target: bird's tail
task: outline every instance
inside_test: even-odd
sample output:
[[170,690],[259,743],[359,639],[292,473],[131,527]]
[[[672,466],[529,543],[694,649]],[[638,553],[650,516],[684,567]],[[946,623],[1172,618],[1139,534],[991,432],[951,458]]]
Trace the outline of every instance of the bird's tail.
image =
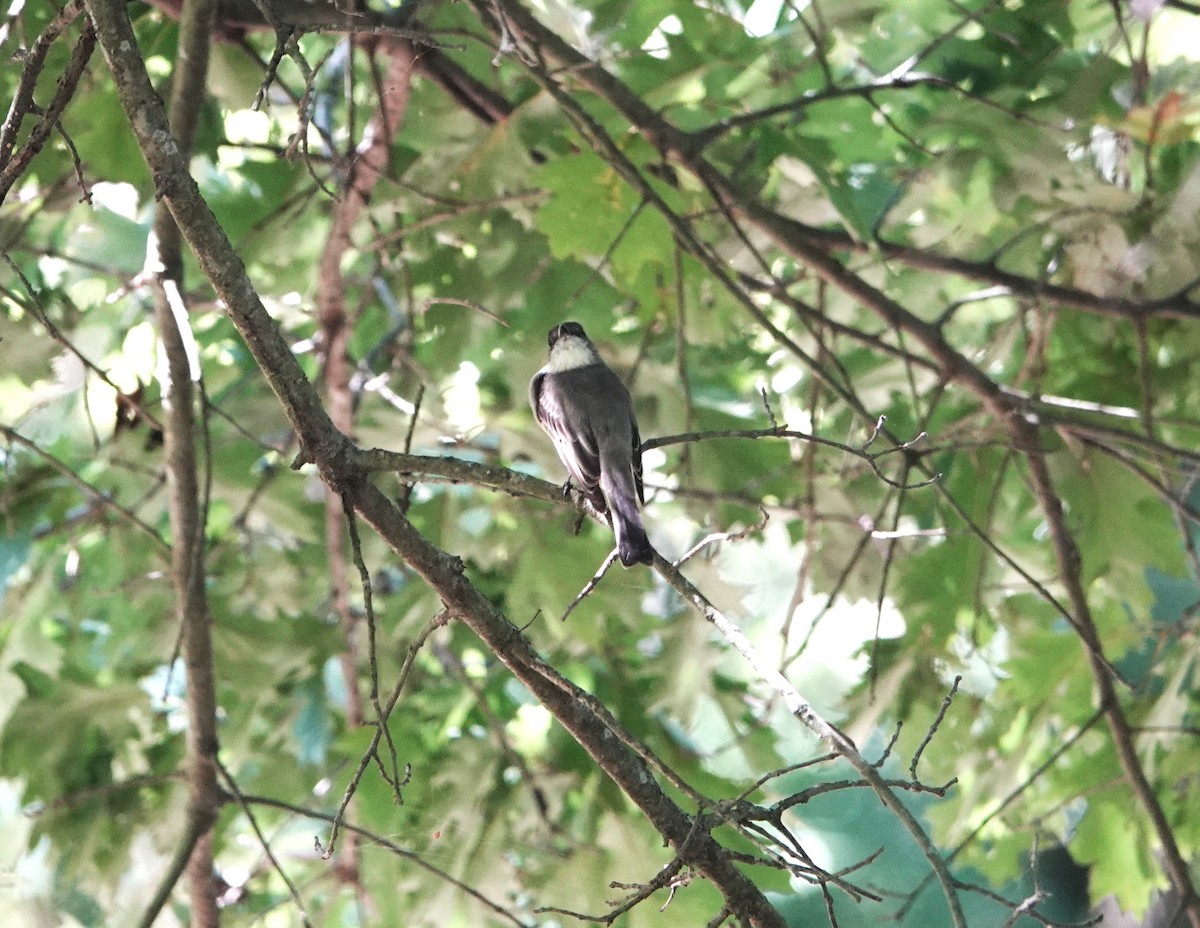
[[637,563],[652,564],[654,553],[643,524],[639,510],[637,493],[631,467],[602,468],[601,487],[610,505],[620,561],[627,568]]

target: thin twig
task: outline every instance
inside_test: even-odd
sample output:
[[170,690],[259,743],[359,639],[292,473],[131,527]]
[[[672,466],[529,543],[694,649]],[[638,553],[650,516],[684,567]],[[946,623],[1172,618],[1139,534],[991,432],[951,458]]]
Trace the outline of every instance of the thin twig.
[[565,609],[560,620],[565,622],[571,613],[598,585],[603,577],[617,560],[618,550],[614,548],[607,556],[593,576]]
[[251,807],[229,770],[217,758],[216,765],[228,788],[236,800],[255,834],[263,851],[272,867],[283,881],[305,928],[312,928],[305,905],[295,884],[273,852],[269,841],[263,832]]
[[918,780],[916,770],[922,754],[933,738],[952,702],[962,678],[959,674],[954,680],[949,691],[943,699],[939,712],[929,727],[921,742],[912,757],[909,767],[909,773],[914,782]]

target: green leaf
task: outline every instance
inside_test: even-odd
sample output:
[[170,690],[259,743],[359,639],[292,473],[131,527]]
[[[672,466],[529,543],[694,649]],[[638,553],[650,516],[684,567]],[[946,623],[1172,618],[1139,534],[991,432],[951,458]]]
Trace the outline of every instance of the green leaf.
[[613,249],[613,261],[626,277],[635,276],[646,261],[663,261],[671,246],[670,233],[661,217],[653,212],[639,207],[639,202],[615,171],[594,155],[580,154],[551,160],[535,173],[536,182],[550,193],[550,199],[536,213],[537,226],[548,238],[552,253],[561,258],[598,259]]
[[1128,795],[1096,794],[1088,799],[1087,811],[1080,822],[1070,846],[1074,858],[1091,868],[1092,893],[1094,897],[1112,893],[1122,908],[1138,919],[1145,913],[1154,890],[1165,888],[1165,879],[1143,841],[1136,840],[1143,827],[1140,817],[1130,815],[1131,809]]

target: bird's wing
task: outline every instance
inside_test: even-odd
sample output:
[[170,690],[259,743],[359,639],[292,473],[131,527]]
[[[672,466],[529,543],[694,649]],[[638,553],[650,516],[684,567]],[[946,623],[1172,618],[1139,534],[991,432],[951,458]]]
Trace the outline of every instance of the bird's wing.
[[644,506],[643,468],[640,435],[635,418],[631,421],[632,429],[632,462],[634,482],[637,493],[639,504]]
[[595,438],[585,415],[570,417],[561,392],[555,382],[555,375],[542,371],[533,378],[530,389],[531,404],[538,422],[551,438],[559,457],[575,482],[601,512],[605,511],[599,487],[601,469],[599,451]]

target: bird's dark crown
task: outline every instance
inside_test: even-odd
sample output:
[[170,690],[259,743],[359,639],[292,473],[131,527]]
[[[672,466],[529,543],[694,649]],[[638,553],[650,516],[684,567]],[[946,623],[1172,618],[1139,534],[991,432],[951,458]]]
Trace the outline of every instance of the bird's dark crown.
[[548,346],[552,348],[559,339],[564,336],[571,336],[581,338],[587,341],[587,336],[583,328],[579,323],[572,321],[568,321],[554,327],[549,330],[548,335]]

